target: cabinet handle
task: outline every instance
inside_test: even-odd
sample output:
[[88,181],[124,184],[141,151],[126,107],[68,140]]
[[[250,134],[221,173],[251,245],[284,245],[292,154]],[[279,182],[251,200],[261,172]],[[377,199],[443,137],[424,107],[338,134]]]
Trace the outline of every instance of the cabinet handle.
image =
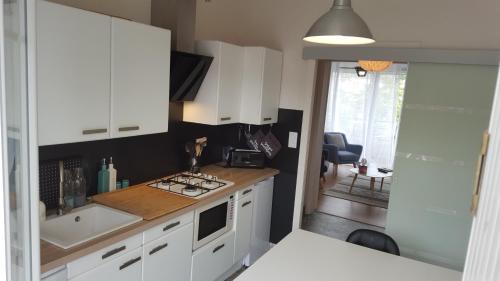
[[267,117],[263,118],[263,121],[270,121],[273,119],[270,117]]
[[242,207],[248,206],[247,205],[251,204],[252,201],[248,201],[244,203],[243,202]]
[[160,245],[156,247],[149,252],[149,255],[152,255],[157,252],[167,247],[168,245],[168,243],[167,243]]
[[249,190],[245,190],[242,194],[243,195],[245,195],[253,191],[251,190],[253,189],[247,189]]
[[122,270],[125,269],[125,268],[130,266],[135,263],[136,263],[141,260],[141,257],[137,257],[137,258],[130,260],[126,262],[118,268],[120,269],[118,270]]
[[227,121],[231,120],[231,117],[223,117],[219,119],[222,121]]
[[106,133],[107,131],[107,129],[105,128],[101,129],[93,129],[83,130],[82,133],[84,135],[98,134],[102,133]]
[[176,221],[178,222],[172,223],[164,227],[163,230],[164,232],[170,229],[179,225],[180,225],[180,221]]
[[128,127],[121,127],[117,130],[120,132],[133,131],[137,131],[141,128],[138,126],[132,126]]
[[221,249],[225,246],[225,244],[221,244],[223,245],[220,245],[214,248],[213,253],[215,253]]
[[103,260],[124,250],[126,249],[126,246],[121,246],[121,247],[114,249],[108,252],[103,255],[102,254],[102,258]]

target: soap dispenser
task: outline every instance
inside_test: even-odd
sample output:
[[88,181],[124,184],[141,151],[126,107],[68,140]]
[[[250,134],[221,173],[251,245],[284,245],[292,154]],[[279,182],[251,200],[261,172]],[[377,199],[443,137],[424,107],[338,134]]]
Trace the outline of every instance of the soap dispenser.
[[102,159],[101,168],[98,173],[98,181],[97,192],[100,193],[104,193],[109,191],[109,174],[106,168],[106,160],[104,159]]
[[113,191],[116,190],[116,186],[117,170],[114,168],[113,159],[111,156],[110,159],[108,167],[109,189],[109,191]]

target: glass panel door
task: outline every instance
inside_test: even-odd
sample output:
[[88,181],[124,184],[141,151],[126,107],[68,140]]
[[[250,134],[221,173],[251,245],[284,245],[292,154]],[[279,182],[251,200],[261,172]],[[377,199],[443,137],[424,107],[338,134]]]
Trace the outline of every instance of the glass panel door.
[[[2,83],[1,124],[2,161],[3,173],[2,181],[4,202],[6,239],[6,252],[7,280],[33,280],[38,277],[38,272],[34,273],[32,259],[34,246],[38,247],[38,242],[32,243],[33,233],[38,233],[38,220],[32,221],[30,205],[37,199],[37,184],[31,184],[29,160],[33,161],[29,156],[30,149],[28,95],[28,80],[26,16],[26,0],[4,0],[2,7],[2,38],[1,42],[2,54],[0,61],[2,65],[1,79]],[[34,268],[39,268],[37,264]],[[36,143],[32,144],[36,147]]]

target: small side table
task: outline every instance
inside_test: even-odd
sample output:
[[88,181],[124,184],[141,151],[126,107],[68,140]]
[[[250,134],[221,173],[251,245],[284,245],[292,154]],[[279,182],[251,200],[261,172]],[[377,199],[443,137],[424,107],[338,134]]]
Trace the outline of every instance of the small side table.
[[366,174],[360,174],[358,168],[353,168],[349,170],[354,174],[354,177],[351,185],[349,191],[350,194],[359,174],[360,175],[363,176],[370,177],[370,187],[371,191],[375,191],[375,182],[376,178],[381,178],[380,191],[382,191],[383,186],[385,178],[392,177],[393,173],[392,172],[386,173],[382,173],[377,170],[379,169],[373,169],[369,168]]

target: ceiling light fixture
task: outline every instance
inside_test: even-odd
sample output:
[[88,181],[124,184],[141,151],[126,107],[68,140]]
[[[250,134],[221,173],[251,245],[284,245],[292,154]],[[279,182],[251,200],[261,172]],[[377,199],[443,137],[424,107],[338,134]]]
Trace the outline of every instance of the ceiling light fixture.
[[364,68],[357,66],[359,67],[356,67],[354,68],[356,72],[358,77],[366,77],[367,73],[367,70],[363,69]]
[[390,61],[373,61],[362,60],[358,61],[358,63],[364,70],[372,72],[380,72],[384,71],[389,68],[392,64],[394,62]]
[[316,21],[309,30],[303,40],[310,42],[324,44],[353,45],[371,44],[375,42],[372,34],[367,25],[359,15],[354,12],[351,6],[351,0],[334,0],[334,4],[330,10]]

